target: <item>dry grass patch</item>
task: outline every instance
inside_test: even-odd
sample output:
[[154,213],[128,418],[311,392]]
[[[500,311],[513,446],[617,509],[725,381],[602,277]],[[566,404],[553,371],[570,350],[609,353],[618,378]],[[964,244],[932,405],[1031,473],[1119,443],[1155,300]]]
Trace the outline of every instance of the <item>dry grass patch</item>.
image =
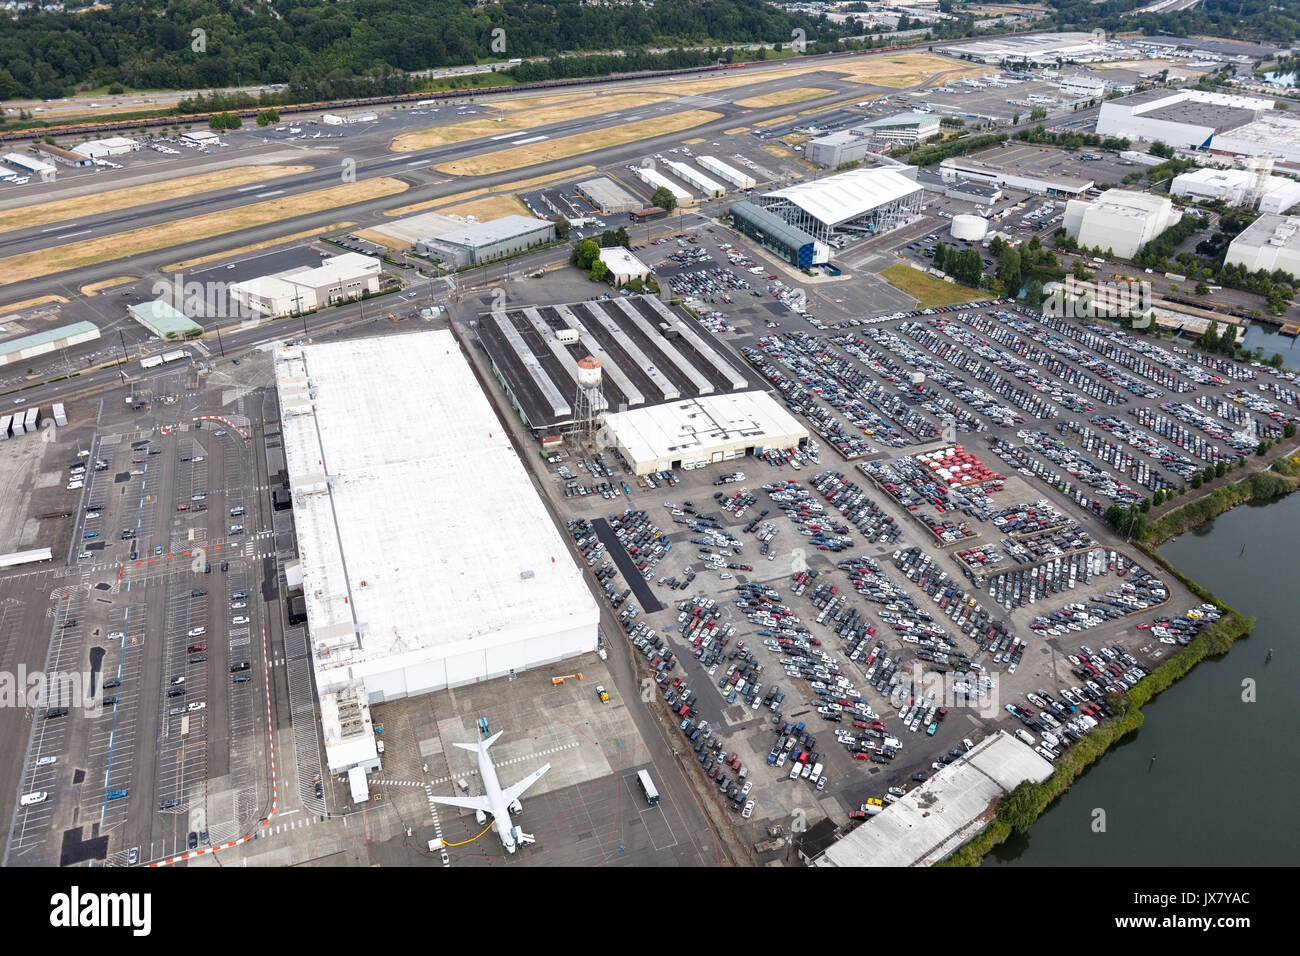
[[833,90],[817,88],[791,88],[757,96],[734,100],[736,106],[755,108],[784,105],[800,102],[832,94]]
[[613,146],[623,145],[656,136],[677,132],[721,118],[721,114],[711,111],[695,110],[636,122],[611,128],[573,135],[457,160],[434,167],[437,171],[455,175],[486,175],[577,155]]
[[34,278],[268,224],[285,221],[318,212],[399,193],[409,188],[407,184],[388,176],[268,200],[250,205],[32,252],[0,259],[0,273],[13,282]]
[[730,129],[724,131],[724,135],[733,135],[749,131],[750,128],[746,126],[741,126]]
[[495,187],[485,187],[400,207],[385,211],[384,215],[396,217],[439,208],[453,203],[462,202],[495,192],[526,190],[562,182],[594,171],[596,167],[588,165],[571,168],[557,173],[502,184]]
[[91,283],[81,286],[79,290],[82,295],[87,297],[96,295],[100,291],[130,282],[134,281],[140,277],[135,276],[121,276]]
[[[952,73],[951,77],[987,72],[987,68],[977,68],[965,67],[956,61],[926,53],[879,56],[867,56],[849,63],[825,66],[826,71],[838,73],[855,82],[871,84],[894,88],[903,88],[913,86],[946,72]],[[951,71],[961,71],[960,75]]]
[[270,179],[310,172],[313,168],[305,165],[283,166],[259,166],[233,168],[143,185],[127,187],[22,207],[0,213],[0,231],[23,228],[162,201],[219,189],[225,189]]
[[508,215],[519,215],[528,216],[532,215],[524,204],[513,194],[506,194],[481,199],[439,210],[443,214],[464,217],[472,216],[481,221],[489,220]]
[[0,319],[7,319],[19,312],[45,304],[56,303],[65,303],[69,300],[62,296],[50,294],[31,298],[10,304],[0,305]]
[[596,116],[605,113],[664,102],[669,96],[650,93],[628,93],[597,97],[586,97],[576,101],[506,114],[495,118],[484,118],[402,134],[393,140],[390,149],[397,152],[417,150],[505,133],[522,132],[565,120]]

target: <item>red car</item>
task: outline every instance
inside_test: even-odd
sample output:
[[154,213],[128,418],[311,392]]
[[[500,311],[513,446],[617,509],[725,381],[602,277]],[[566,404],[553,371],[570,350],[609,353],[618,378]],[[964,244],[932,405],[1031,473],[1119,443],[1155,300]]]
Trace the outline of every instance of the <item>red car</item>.
[[206,650],[207,646],[205,642],[190,645],[188,648],[188,652],[192,653]]
[[[863,820],[867,819],[867,812],[860,810],[852,810],[848,815],[850,820]],[[861,757],[865,760],[865,755],[854,755]]]
[[853,754],[854,759],[859,760],[868,760],[871,755],[865,752],[858,752]]
[[186,504],[181,504],[176,507],[176,511],[181,512],[190,510],[190,505]]

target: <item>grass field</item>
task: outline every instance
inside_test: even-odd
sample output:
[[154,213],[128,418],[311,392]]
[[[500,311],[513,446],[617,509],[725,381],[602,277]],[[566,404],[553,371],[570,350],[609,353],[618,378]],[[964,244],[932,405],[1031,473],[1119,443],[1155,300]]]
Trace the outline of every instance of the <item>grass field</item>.
[[563,103],[570,102],[577,99],[589,98],[589,94],[581,93],[565,93],[563,94],[539,94],[531,96],[521,96],[517,98],[494,100],[483,105],[489,108],[505,112],[523,109],[531,109]]
[[87,297],[92,296],[105,289],[111,288],[115,286],[125,284],[139,278],[138,276],[120,276],[100,281],[81,286],[79,290],[82,295]]
[[724,135],[734,135],[740,133],[747,132],[750,127],[744,126],[732,128],[724,131]]
[[313,230],[282,236],[262,242],[247,245],[206,256],[192,259],[161,267],[160,272],[173,272],[225,259],[245,253],[258,251],[290,242],[299,241],[353,227],[356,223],[352,221],[344,221]]
[[256,165],[186,176],[150,184],[103,191],[78,197],[36,204],[0,213],[0,231],[29,227],[161,201],[311,171],[312,167],[303,165],[285,166]]
[[670,97],[652,93],[630,93],[596,97],[587,97],[577,101],[509,113],[494,118],[488,117],[401,134],[392,141],[390,149],[396,152],[417,150],[512,132],[522,132],[561,121],[588,117],[662,102]]
[[388,176],[292,195],[288,195],[250,205],[31,252],[0,259],[0,275],[13,282],[49,275],[67,270],[139,254],[285,220],[401,192],[409,188],[407,184]]
[[636,122],[608,129],[594,131],[485,154],[438,165],[433,168],[441,172],[456,175],[486,175],[577,155],[607,147],[623,145],[652,137],[681,131],[720,118],[721,114],[701,109]]
[[6,319],[21,311],[49,303],[65,303],[69,300],[62,296],[51,294],[31,298],[8,304],[0,305],[0,320]]
[[735,105],[750,108],[756,108],[792,104],[832,94],[832,90],[817,88],[792,88],[762,95],[735,100]]
[[896,288],[917,300],[917,308],[929,308],[945,305],[951,305],[986,298],[987,292],[954,283],[948,283],[920,271],[904,263],[898,263],[882,271],[880,275]]
[[987,67],[965,67],[957,61],[927,53],[906,53],[897,55],[867,56],[849,63],[824,67],[828,71],[838,73],[855,82],[871,84],[893,88],[903,88],[913,86],[933,78],[936,74],[951,71],[949,78],[953,79],[967,75],[978,75],[987,71]]
[[441,214],[465,217],[473,216],[481,221],[509,215],[531,216],[527,208],[514,194],[503,194],[480,199],[438,210]]
[[759,129],[778,125],[794,120],[797,115],[792,113],[755,123],[754,128]]

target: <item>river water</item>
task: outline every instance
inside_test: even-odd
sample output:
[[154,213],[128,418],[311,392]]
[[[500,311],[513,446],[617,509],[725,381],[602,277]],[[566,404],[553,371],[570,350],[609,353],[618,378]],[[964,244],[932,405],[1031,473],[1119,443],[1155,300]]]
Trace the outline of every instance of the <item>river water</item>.
[[[1123,865],[1178,866],[1293,865],[1300,856],[1300,832],[1293,809],[1300,780],[1292,724],[1300,679],[1300,647],[1296,623],[1300,615],[1300,493],[1272,504],[1239,507],[1165,545],[1160,552],[1182,572],[1243,613],[1257,618],[1254,630],[1222,658],[1207,659],[1144,708],[1145,725],[1106,752],[1023,836],[1015,835],[986,858],[985,865]],[[1256,702],[1243,702],[1243,681],[1254,681]],[[1104,832],[1098,832],[1094,820],[1104,821]]]

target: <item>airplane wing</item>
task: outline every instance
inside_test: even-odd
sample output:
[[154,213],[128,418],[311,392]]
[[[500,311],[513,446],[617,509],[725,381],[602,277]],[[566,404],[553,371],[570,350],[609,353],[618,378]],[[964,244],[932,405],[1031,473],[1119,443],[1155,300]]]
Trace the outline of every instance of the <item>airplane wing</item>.
[[487,796],[457,797],[453,796],[447,797],[435,795],[431,795],[429,799],[439,804],[463,808],[491,813],[491,806]]
[[521,796],[526,790],[539,780],[551,768],[548,762],[541,768],[522,780],[510,787],[506,788],[503,792],[504,801],[508,806]]

